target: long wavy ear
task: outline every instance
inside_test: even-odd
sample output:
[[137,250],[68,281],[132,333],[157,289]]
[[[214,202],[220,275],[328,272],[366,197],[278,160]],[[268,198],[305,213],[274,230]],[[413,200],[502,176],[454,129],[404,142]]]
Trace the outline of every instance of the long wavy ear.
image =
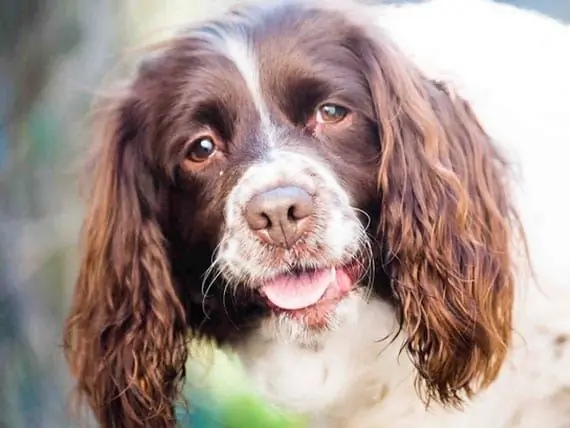
[[83,234],[84,248],[71,311],[64,327],[64,341],[65,353],[77,383],[78,396],[86,399],[102,427],[164,427],[173,425],[173,402],[179,391],[187,355],[185,343],[186,327],[185,311],[177,296],[171,275],[165,240],[159,224],[162,205],[160,184],[151,170],[146,147],[149,132],[144,103],[136,99],[134,90],[130,90],[120,101],[105,113],[103,137],[95,160],[93,181]]
[[484,131],[467,102],[452,93],[443,85],[427,79],[388,41],[377,42],[367,39],[360,46],[373,99],[381,138],[381,162],[378,175],[378,186],[381,196],[381,209],[378,239],[384,246],[386,269],[391,274],[393,291],[399,306],[406,350],[418,371],[417,388],[426,403],[432,398],[445,405],[460,405],[464,399],[494,380],[506,356],[511,341],[511,316],[514,286],[511,244],[514,233],[521,230],[510,200],[507,180],[507,166]]

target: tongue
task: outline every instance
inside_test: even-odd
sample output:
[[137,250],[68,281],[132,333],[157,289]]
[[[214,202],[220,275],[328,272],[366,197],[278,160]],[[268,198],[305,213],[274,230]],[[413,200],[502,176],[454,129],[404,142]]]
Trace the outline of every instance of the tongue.
[[314,272],[297,275],[282,275],[267,283],[261,289],[269,301],[276,306],[285,310],[296,310],[308,307],[318,302],[323,296],[329,287],[337,282],[336,271],[332,270],[321,270]]

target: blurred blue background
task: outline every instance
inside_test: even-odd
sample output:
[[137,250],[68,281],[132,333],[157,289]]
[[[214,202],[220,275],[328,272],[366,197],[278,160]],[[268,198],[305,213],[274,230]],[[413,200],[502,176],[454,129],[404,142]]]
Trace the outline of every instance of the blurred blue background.
[[[89,142],[89,108],[94,94],[111,69],[125,56],[128,47],[148,43],[164,29],[203,18],[234,0],[171,0],[160,2],[152,0],[1,0],[0,5],[0,428],[41,427],[58,428],[72,426],[67,417],[66,401],[70,386],[60,349],[60,328],[69,301],[77,266],[76,249],[82,209],[78,194],[77,178],[81,171],[82,155]],[[570,0],[511,0],[513,4],[536,9],[562,20],[570,21]]]

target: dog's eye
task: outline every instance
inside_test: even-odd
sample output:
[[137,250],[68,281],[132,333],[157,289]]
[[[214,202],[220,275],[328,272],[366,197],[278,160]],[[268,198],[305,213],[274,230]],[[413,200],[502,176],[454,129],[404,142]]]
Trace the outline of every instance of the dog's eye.
[[339,105],[331,104],[324,104],[318,108],[316,115],[316,119],[317,123],[328,124],[332,124],[337,123],[343,120],[348,114],[348,109]]
[[205,161],[216,152],[216,146],[213,139],[210,137],[204,136],[206,137],[201,137],[195,140],[191,143],[187,152],[186,157],[190,160],[197,163]]

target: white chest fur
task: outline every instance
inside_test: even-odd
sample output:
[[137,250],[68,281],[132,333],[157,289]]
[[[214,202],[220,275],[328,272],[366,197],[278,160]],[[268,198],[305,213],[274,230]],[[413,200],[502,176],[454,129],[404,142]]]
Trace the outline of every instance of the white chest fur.
[[[435,404],[427,410],[415,391],[413,368],[405,352],[400,352],[401,340],[390,341],[395,325],[395,318],[389,306],[380,301],[364,302],[359,296],[353,296],[343,303],[345,312],[357,315],[342,327],[326,336],[318,347],[305,347],[282,338],[264,339],[264,334],[256,334],[236,349],[241,358],[250,377],[261,393],[271,402],[279,406],[309,415],[313,427],[406,428],[418,427],[427,428],[479,428],[483,426],[494,428],[535,428],[540,421],[550,420],[548,427],[570,427],[569,403],[564,404],[565,394],[563,385],[568,381],[564,376],[557,377],[559,362],[552,359],[551,350],[554,331],[540,331],[540,339],[534,329],[528,330],[530,341],[521,341],[516,344],[512,358],[505,365],[499,378],[488,390],[484,391],[463,410],[443,409]],[[570,352],[561,358],[570,358]]]
[[[319,412],[337,404],[340,398],[347,394],[347,389],[351,384],[358,383],[361,377],[369,374],[369,364],[375,364],[380,355],[388,346],[388,340],[379,340],[391,333],[395,324],[390,310],[385,304],[378,302],[367,304],[358,297],[353,297],[342,303],[348,312],[350,306],[355,318],[337,330],[326,335],[317,346],[302,346],[296,342],[278,339],[264,341],[257,335],[237,350],[249,372],[264,394],[274,401],[299,411]],[[393,358],[386,357],[387,361],[393,362]]]
[[237,349],[250,376],[262,393],[272,402],[296,411],[313,415],[327,415],[325,425],[330,426],[330,419],[342,419],[359,408],[374,407],[399,390],[407,395],[413,379],[413,369],[404,353],[398,362],[398,342],[389,343],[396,326],[394,316],[388,305],[377,300],[367,304],[358,296],[352,296],[341,304],[340,310],[354,315],[352,319],[334,332],[328,333],[317,346],[306,346],[281,338],[270,340],[262,340],[263,335],[256,335]]

